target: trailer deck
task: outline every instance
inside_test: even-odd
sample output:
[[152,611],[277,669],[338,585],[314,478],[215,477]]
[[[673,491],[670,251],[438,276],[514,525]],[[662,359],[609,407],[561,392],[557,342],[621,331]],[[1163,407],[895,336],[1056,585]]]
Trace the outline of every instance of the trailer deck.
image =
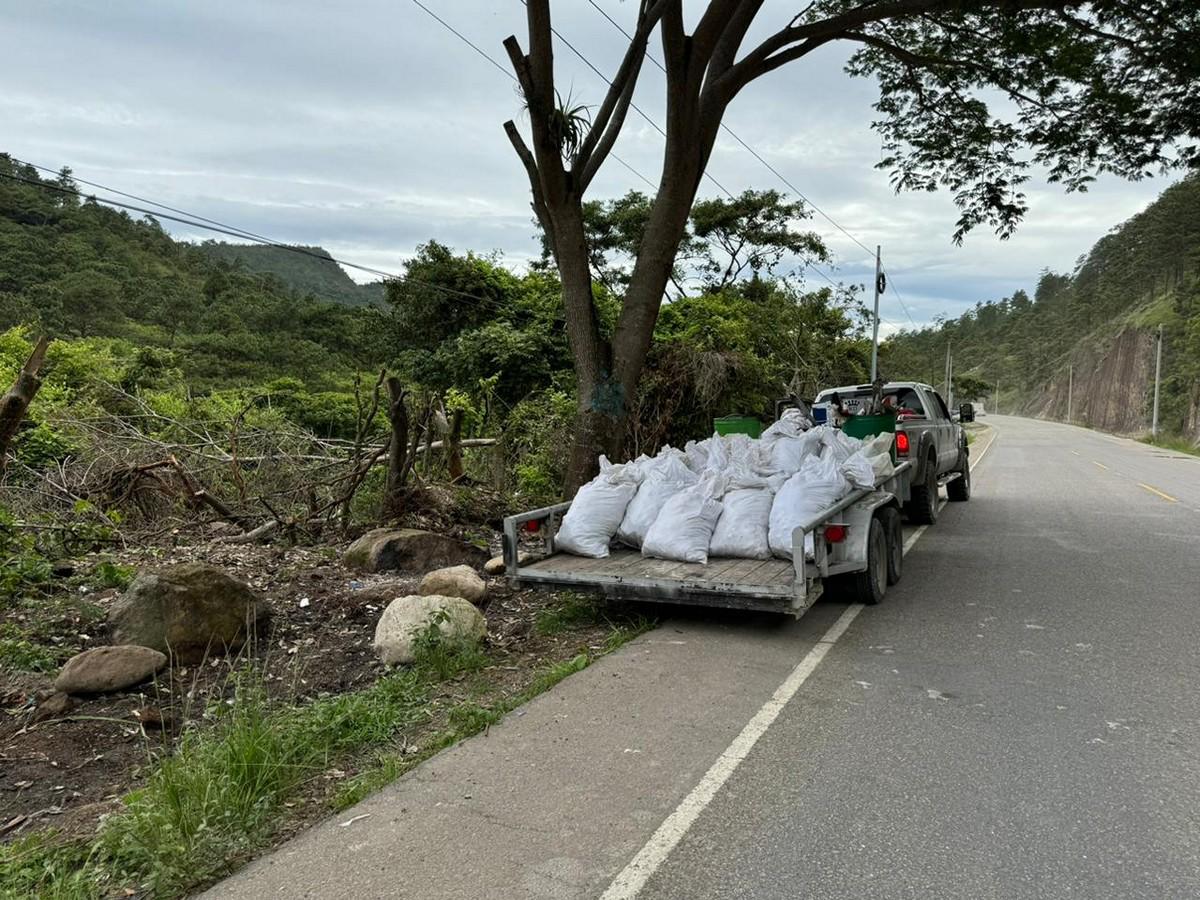
[[608,596],[769,610],[778,612],[793,609],[796,604],[796,569],[790,560],[777,559],[761,560],[711,557],[707,564],[683,563],[644,557],[635,549],[616,549],[608,557],[596,559],[560,554],[517,568],[516,576],[522,583],[598,589]]

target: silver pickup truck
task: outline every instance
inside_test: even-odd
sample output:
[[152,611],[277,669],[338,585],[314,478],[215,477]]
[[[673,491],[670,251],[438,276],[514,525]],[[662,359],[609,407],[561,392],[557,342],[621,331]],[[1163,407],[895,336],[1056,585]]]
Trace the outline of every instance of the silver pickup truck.
[[[896,441],[897,457],[911,460],[914,465],[909,501],[903,507],[909,521],[921,524],[932,524],[938,516],[938,488],[946,485],[948,500],[969,501],[971,488],[968,444],[964,430],[954,419],[944,400],[932,386],[917,382],[889,382],[883,386],[883,399],[897,412]],[[829,388],[819,393],[814,402],[815,410],[829,409],[835,414],[839,407],[845,412],[856,414],[865,411],[872,401],[873,387],[868,384]],[[964,405],[964,414],[968,414],[969,405]]]

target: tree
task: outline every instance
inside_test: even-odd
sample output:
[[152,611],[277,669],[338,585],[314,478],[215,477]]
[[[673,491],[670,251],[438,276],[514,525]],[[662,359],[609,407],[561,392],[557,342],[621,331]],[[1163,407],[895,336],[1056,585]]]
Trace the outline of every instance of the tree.
[[[883,162],[898,189],[950,189],[962,212],[953,235],[957,241],[977,225],[989,224],[1003,237],[1011,233],[1027,208],[1020,188],[1031,165],[1048,166],[1051,180],[1080,191],[1101,171],[1138,179],[1154,168],[1200,164],[1200,64],[1194,49],[1200,37],[1200,9],[1186,0],[886,0],[815,0],[753,46],[743,46],[764,5],[763,0],[708,0],[688,34],[682,0],[639,0],[627,50],[595,115],[562,100],[556,89],[550,0],[527,0],[528,53],[512,35],[504,42],[528,111],[530,142],[511,120],[503,126],[531,181],[533,208],[558,265],[578,387],[578,424],[566,481],[569,492],[590,475],[599,451],[617,455],[680,243],[725,111],[747,84],[834,41],[853,46],[848,72],[879,79],[876,123],[888,152]],[[602,335],[595,301],[583,207],[587,190],[622,130],[653,33],[660,38],[666,77],[666,135],[662,171],[611,340]],[[997,93],[1006,101],[995,112],[988,102]]]

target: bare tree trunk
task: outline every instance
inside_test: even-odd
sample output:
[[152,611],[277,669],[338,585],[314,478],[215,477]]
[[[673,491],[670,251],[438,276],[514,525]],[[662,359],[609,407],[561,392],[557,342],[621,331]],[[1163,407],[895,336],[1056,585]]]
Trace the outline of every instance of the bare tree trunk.
[[461,449],[461,438],[465,412],[461,409],[455,409],[450,416],[449,427],[444,444],[446,455],[448,474],[450,482],[456,482],[463,478],[465,473]]
[[27,410],[37,393],[42,383],[38,373],[44,361],[49,344],[49,337],[43,336],[37,342],[30,356],[23,366],[9,391],[0,400],[0,472],[5,468],[9,451]]
[[387,519],[395,518],[403,512],[405,503],[404,490],[409,468],[409,421],[406,403],[406,393],[397,377],[389,376],[386,380],[388,399],[386,411],[392,432],[389,445],[386,482],[382,508],[382,518]]

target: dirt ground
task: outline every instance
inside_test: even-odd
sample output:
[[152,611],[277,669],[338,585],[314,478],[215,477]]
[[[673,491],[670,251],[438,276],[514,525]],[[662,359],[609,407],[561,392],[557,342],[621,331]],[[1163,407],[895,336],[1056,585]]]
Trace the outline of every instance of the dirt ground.
[[[213,658],[201,665],[164,671],[155,682],[119,693],[74,699],[73,707],[50,714],[37,706],[50,692],[54,674],[0,674],[0,841],[50,828],[81,837],[94,832],[101,816],[119,807],[119,798],[138,786],[142,773],[155,754],[168,749],[184,728],[203,727],[213,703],[228,699],[233,692],[231,673],[240,660]],[[334,548],[241,546],[213,543],[122,553],[121,562],[143,570],[188,560],[204,560],[245,580],[265,597],[273,613],[269,634],[259,636],[252,652],[273,695],[294,702],[366,688],[385,671],[371,650],[375,624],[389,596],[416,592],[418,577],[364,576],[344,569]],[[488,652],[495,662],[484,671],[493,697],[521,691],[539,669],[602,646],[610,628],[587,623],[549,636],[536,631],[537,613],[556,600],[556,594],[512,590],[503,578],[490,578],[483,609],[488,625]],[[114,589],[91,591],[68,580],[66,600],[59,596],[48,636],[63,655],[108,643],[104,614],[120,592]],[[350,760],[309,791],[286,833],[329,811],[323,801],[340,779],[353,776],[364,760]],[[436,715],[426,724],[397,739],[414,749],[441,727]],[[463,686],[445,684],[433,704],[450,706]],[[383,581],[407,590],[371,591]],[[6,617],[26,619],[28,614],[11,611]]]

